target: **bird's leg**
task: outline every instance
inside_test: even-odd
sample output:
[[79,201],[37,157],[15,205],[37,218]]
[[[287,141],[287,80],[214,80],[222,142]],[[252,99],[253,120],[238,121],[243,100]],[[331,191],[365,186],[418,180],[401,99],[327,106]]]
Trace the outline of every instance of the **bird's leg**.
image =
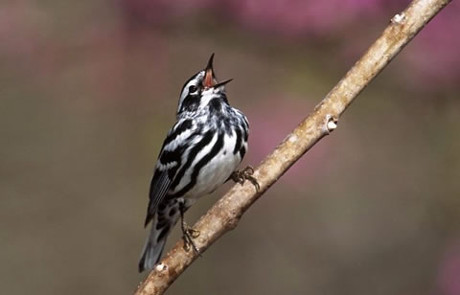
[[245,168],[241,170],[234,171],[231,175],[230,178],[235,182],[242,184],[244,184],[245,180],[249,180],[254,186],[257,192],[260,190],[260,186],[256,179],[253,175],[254,171],[253,167],[249,165]]
[[181,227],[183,235],[184,245],[184,250],[189,251],[191,246],[197,254],[201,254],[200,253],[193,240],[193,238],[197,238],[200,234],[200,232],[196,230],[195,230],[187,225],[184,218],[184,214],[186,210],[186,208],[184,204],[184,201],[180,201],[179,204],[179,209],[181,220]]

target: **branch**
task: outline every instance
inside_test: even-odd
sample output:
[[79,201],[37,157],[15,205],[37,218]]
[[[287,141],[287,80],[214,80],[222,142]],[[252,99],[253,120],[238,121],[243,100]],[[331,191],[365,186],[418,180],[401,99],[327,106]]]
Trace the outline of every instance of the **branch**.
[[[452,0],[414,0],[405,11],[393,17],[389,25],[359,61],[354,65],[340,82],[334,87],[314,110],[260,165],[255,171],[254,176],[258,181],[260,189],[257,193],[251,182],[247,182],[243,185],[236,184],[194,225],[194,229],[200,232],[200,236],[194,240],[197,247],[203,252],[222,235],[236,227],[243,213],[272,185],[307,151],[317,142],[336,128],[339,117],[356,97],[425,25],[443,8]],[[194,251],[185,251],[183,247],[183,241],[179,241],[160,263],[152,270],[148,276],[138,287],[135,294],[139,295],[162,294],[177,278],[198,256]]]

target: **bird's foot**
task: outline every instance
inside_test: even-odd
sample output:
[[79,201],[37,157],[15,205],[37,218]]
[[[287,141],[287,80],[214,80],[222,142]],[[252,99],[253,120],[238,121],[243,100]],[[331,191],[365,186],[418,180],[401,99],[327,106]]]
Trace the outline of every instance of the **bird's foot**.
[[182,221],[181,225],[183,236],[182,236],[184,243],[184,250],[188,252],[191,248],[193,249],[195,253],[200,254],[199,250],[195,244],[193,240],[194,239],[200,236],[200,232],[190,227],[183,221]]
[[249,180],[254,186],[257,192],[260,190],[260,186],[256,178],[253,176],[254,172],[254,168],[250,165],[245,168],[241,170],[234,171],[230,177],[233,181],[242,184],[244,184],[245,180]]

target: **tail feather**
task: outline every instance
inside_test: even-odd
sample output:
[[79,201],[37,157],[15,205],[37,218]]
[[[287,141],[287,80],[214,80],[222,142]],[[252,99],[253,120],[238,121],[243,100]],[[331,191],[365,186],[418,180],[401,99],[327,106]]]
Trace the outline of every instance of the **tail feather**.
[[[153,269],[154,265],[158,263],[161,257],[166,241],[167,235],[164,235],[163,238],[158,240],[153,230],[152,230],[146,242],[142,251],[142,255],[139,262],[138,268],[139,272],[144,272],[142,271]],[[153,224],[152,227],[153,229]]]
[[178,221],[179,216],[177,203],[173,203],[168,206],[165,206],[164,210],[158,211],[153,218],[150,232],[145,243],[139,263],[138,268],[139,272],[143,272],[145,270],[151,270],[159,261],[163,252],[167,238],[171,230]]

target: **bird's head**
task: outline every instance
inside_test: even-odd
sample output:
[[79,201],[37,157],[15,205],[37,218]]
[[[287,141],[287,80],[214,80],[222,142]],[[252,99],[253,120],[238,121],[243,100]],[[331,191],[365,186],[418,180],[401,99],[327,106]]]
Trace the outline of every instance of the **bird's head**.
[[178,106],[177,113],[179,114],[183,112],[194,112],[201,106],[205,106],[213,99],[223,99],[224,102],[227,103],[225,92],[225,85],[233,79],[229,79],[222,82],[217,82],[217,81],[213,67],[213,62],[214,54],[212,54],[205,68],[190,78],[184,85],[182,89]]

